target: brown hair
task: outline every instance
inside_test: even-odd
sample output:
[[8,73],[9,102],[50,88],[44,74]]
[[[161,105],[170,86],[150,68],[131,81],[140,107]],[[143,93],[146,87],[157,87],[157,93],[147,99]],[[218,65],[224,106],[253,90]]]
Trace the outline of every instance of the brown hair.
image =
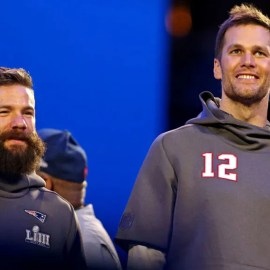
[[33,84],[32,79],[30,75],[27,71],[22,68],[14,68],[0,67],[0,86],[7,85],[12,85],[17,84],[22,85],[31,89],[33,88]]
[[224,38],[226,31],[230,28],[234,26],[241,25],[245,25],[250,24],[259,25],[265,28],[270,31],[270,21],[269,17],[265,15],[258,9],[253,5],[251,4],[241,4],[240,6],[236,5],[230,10],[229,14],[230,14],[229,18],[220,25],[219,30],[217,34],[215,48],[215,58],[221,60],[221,55],[224,44]]

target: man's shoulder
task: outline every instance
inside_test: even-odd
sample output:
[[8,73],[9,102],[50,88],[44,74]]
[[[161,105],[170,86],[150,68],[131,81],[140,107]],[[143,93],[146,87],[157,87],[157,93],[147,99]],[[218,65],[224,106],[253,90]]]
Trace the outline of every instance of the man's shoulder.
[[169,130],[164,132],[157,136],[157,138],[166,138],[182,136],[184,135],[184,136],[190,132],[192,132],[194,129],[194,125],[192,124],[187,124],[180,126],[174,129]]
[[72,209],[73,211],[73,208],[70,202],[54,191],[52,191],[44,187],[39,187],[41,188],[35,188],[31,189],[31,196],[35,197],[37,200],[42,201],[48,205],[55,205],[56,209],[59,209],[59,207],[66,208],[70,211]]
[[193,124],[185,124],[185,125],[178,127],[178,128],[163,132],[156,137],[153,143],[154,144],[162,144],[165,148],[167,147],[174,146],[180,143],[182,144],[186,142],[184,141],[190,141],[191,138],[196,134],[198,134],[198,130],[194,126]]

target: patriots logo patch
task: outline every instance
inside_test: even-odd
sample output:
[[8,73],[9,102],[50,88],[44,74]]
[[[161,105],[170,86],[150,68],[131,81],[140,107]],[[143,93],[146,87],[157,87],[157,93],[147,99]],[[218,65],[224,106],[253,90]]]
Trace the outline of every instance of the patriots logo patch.
[[46,215],[40,212],[32,210],[24,210],[25,212],[33,216],[39,220],[40,222],[44,223],[46,218]]

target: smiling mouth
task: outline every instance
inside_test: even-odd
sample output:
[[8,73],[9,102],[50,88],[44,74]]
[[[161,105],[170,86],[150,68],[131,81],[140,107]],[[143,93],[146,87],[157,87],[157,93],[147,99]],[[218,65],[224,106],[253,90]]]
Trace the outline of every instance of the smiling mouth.
[[254,75],[246,74],[240,74],[236,76],[237,79],[246,80],[254,80],[258,79],[258,76]]

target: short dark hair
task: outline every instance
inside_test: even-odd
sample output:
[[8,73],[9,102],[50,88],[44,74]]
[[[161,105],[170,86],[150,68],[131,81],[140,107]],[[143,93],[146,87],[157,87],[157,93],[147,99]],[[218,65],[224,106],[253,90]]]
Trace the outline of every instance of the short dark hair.
[[263,14],[260,10],[253,5],[251,4],[243,4],[239,5],[235,5],[230,11],[229,14],[230,14],[229,18],[222,23],[219,28],[219,30],[216,37],[215,50],[215,58],[219,59],[220,61],[221,57],[221,53],[224,45],[224,38],[226,31],[230,28],[234,26],[241,25],[246,25],[250,24],[259,25],[265,28],[269,31],[270,31],[270,20],[268,16]]
[[33,89],[33,84],[32,79],[30,75],[25,69],[21,68],[16,68],[0,67],[0,86],[8,85],[12,85],[17,84]]

